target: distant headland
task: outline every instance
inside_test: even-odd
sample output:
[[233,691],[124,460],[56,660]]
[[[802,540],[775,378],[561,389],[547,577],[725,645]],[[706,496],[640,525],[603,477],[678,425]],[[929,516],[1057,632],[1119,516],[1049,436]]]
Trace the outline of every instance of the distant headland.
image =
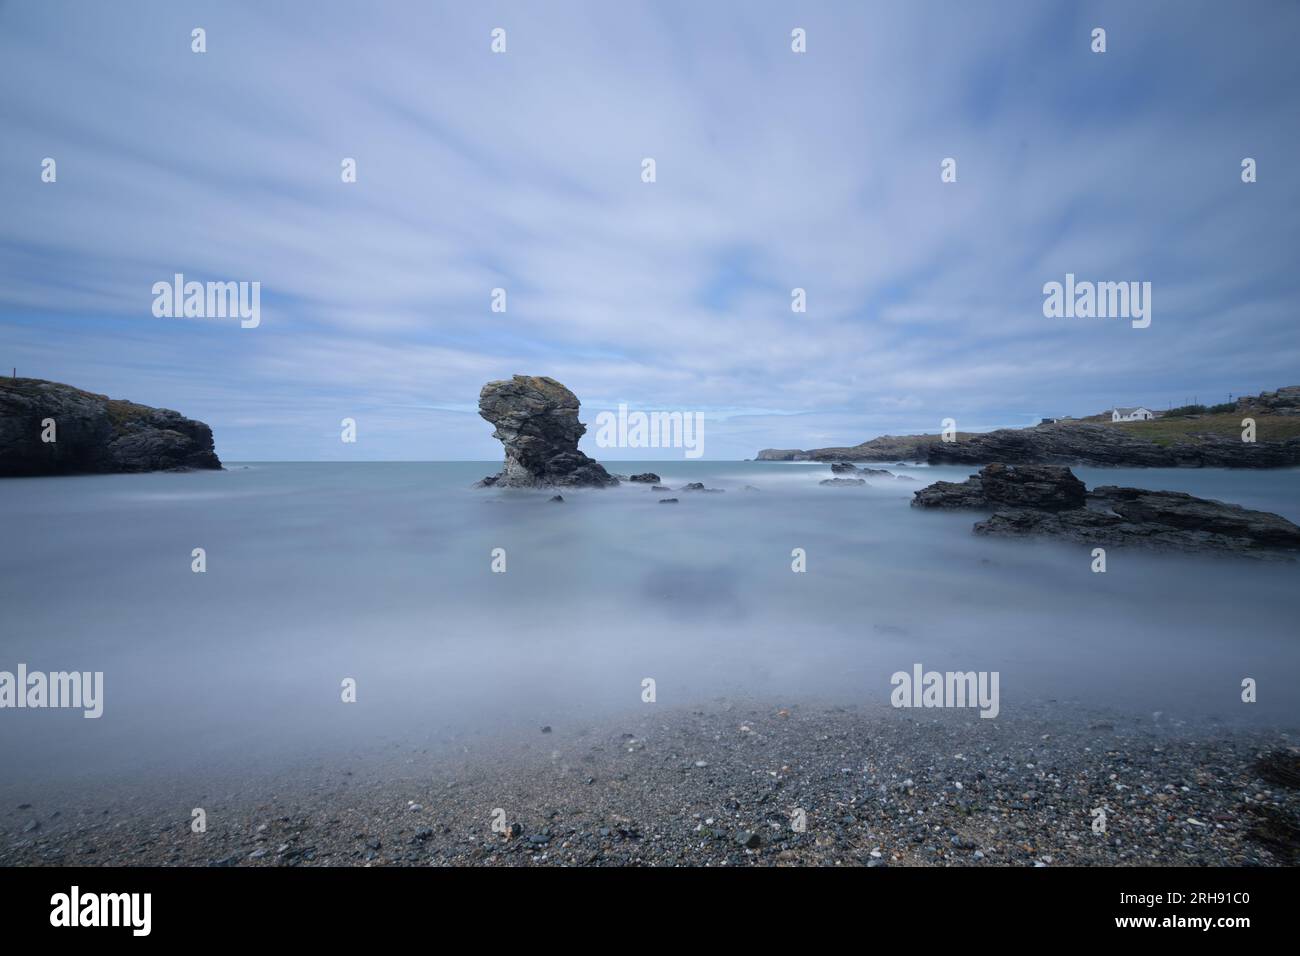
[[1086,418],[1047,419],[1036,426],[979,433],[929,434],[879,437],[854,446],[811,449],[764,449],[756,455],[758,461],[919,461],[934,464],[1050,464],[1102,466],[1268,468],[1300,465],[1300,386],[1291,386],[1238,399],[1232,404],[1208,407],[1196,405],[1156,413],[1144,408],[1115,409]]

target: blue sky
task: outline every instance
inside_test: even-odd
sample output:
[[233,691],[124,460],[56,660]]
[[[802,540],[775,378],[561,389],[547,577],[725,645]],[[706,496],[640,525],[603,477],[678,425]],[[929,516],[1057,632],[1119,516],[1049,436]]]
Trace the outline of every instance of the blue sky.
[[[501,448],[474,409],[481,384],[516,373],[553,375],[580,395],[585,422],[615,406],[704,412],[706,458],[749,458],[758,448],[851,444],[880,434],[938,430],[944,417],[971,431],[1138,402],[1156,407],[1300,383],[1297,178],[1300,6],[1293,3],[533,3],[81,3],[0,1],[0,366],[178,411],[211,423],[223,459],[498,459]],[[1154,321],[1140,331],[1121,320],[1044,318],[1042,286],[1070,272],[1082,279],[1151,281]],[[262,282],[262,323],[153,317],[151,286],[178,271],[190,279]],[[645,452],[595,449],[592,428],[583,448],[604,459],[651,457]],[[339,442],[341,417],[358,420],[358,444]],[[493,287],[508,290],[507,314],[488,310]],[[508,53],[489,52],[492,28],[506,28]],[[942,158],[957,158],[958,182],[940,183]],[[808,313],[791,313],[791,288],[807,289]],[[340,182],[342,158],[358,160],[358,183]],[[1256,158],[1260,181],[1242,184],[1240,161]],[[206,28],[208,53],[191,53],[190,30]],[[1107,53],[1090,52],[1092,27],[1107,29]],[[790,52],[792,28],[806,29],[808,53]],[[57,159],[58,183],[39,180],[45,156]],[[657,183],[641,182],[642,158],[657,160]]]

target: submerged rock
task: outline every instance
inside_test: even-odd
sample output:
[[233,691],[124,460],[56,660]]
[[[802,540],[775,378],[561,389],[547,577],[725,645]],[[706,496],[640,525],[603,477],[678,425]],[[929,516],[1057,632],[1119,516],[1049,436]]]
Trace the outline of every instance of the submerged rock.
[[[106,473],[221,468],[209,426],[174,411],[113,399],[64,384],[36,379],[0,378],[0,476],[29,476],[82,473]],[[49,435],[54,441],[43,441],[43,435]]]
[[895,477],[892,472],[884,469],[878,469],[867,467],[860,467],[848,462],[838,462],[831,465],[832,474],[842,474],[865,475],[871,477],[884,477],[891,478]]
[[843,478],[838,477],[834,478],[821,480],[819,484],[823,486],[863,486],[867,484],[866,480],[862,478]]
[[[833,475],[844,475],[865,476],[875,478],[884,478],[897,479],[898,477],[888,470],[857,466],[849,462],[838,462],[831,465]],[[822,481],[821,484],[827,484],[832,482]]]
[[1068,468],[1053,466],[1012,466],[993,464],[963,483],[937,482],[914,493],[913,506],[928,508],[970,508],[995,512],[973,527],[976,534],[1007,537],[1041,535],[1092,545],[1121,546],[1191,552],[1212,551],[1259,557],[1283,557],[1300,551],[1300,528],[1281,516],[1182,493],[1102,485],[1089,492]]
[[479,486],[520,487],[585,486],[603,487],[619,483],[601,465],[578,450],[578,441],[587,429],[578,419],[579,401],[569,389],[549,377],[516,375],[511,380],[490,382],[481,389],[478,414],[494,426],[493,436],[501,440],[506,449],[503,472],[484,479]]

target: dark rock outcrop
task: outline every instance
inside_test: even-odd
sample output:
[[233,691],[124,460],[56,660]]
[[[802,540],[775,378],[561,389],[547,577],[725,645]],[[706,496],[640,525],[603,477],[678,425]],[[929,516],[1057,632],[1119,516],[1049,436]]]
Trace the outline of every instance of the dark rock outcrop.
[[709,494],[714,494],[725,493],[725,489],[719,489],[707,488],[702,482],[691,482],[678,489],[679,492],[697,492]]
[[865,467],[860,467],[848,462],[838,462],[831,465],[832,473],[838,475],[843,474],[892,479],[898,477],[888,470]]
[[587,428],[578,420],[579,400],[569,389],[549,377],[516,375],[510,380],[490,382],[481,389],[478,414],[494,426],[493,436],[501,440],[506,449],[503,472],[484,479],[479,486],[516,487],[590,486],[603,487],[619,483],[601,465],[578,450],[578,442]]
[[967,481],[959,483],[944,481],[937,481],[915,492],[912,506],[917,507],[935,509],[987,509],[991,507],[983,489],[982,481],[979,476],[971,476]]
[[649,472],[630,476],[629,482],[647,483],[656,484],[662,479],[656,474]]
[[1046,535],[1084,544],[1149,548],[1160,550],[1225,552],[1254,557],[1283,557],[1300,552],[1300,528],[1278,515],[1180,493],[1105,486],[1095,489],[1088,497],[1088,507],[1068,511],[1040,512],[1026,510],[1000,511],[973,527],[976,534],[1000,536]]
[[1123,429],[1107,425],[1074,423],[1038,426],[1028,429],[1006,429],[970,436],[955,442],[938,442],[930,447],[927,459],[931,464],[978,464],[990,462],[1013,464],[1049,463],[1141,467],[1198,467],[1265,468],[1300,464],[1300,439],[1249,443],[1219,435],[1202,435],[1195,442],[1187,441],[1164,445],[1135,436]]
[[[221,468],[209,426],[173,411],[113,399],[64,384],[36,379],[0,378],[0,477]],[[46,420],[53,420],[53,442],[42,441]]]
[[983,493],[989,501],[998,506],[1035,508],[1045,510],[1059,510],[1084,507],[1087,487],[1066,467],[1033,465],[1008,466],[1004,464],[991,464],[979,472]]
[[832,474],[846,474],[863,475],[879,477],[895,477],[892,473],[887,470],[881,469],[875,469],[867,467],[860,467],[849,462],[838,462],[831,465]]
[[1263,392],[1259,395],[1239,398],[1236,403],[1237,409],[1243,413],[1253,414],[1300,415],[1300,386],[1288,386],[1272,392]]
[[1300,527],[1277,515],[1181,493],[1101,485],[1090,492],[1067,468],[1047,466],[1010,466],[994,463],[963,483],[937,482],[915,493],[913,506],[928,508],[968,508],[995,512],[973,527],[976,534],[996,536],[1048,536],[1085,544],[1193,552],[1212,551],[1255,557],[1286,557],[1300,552]]

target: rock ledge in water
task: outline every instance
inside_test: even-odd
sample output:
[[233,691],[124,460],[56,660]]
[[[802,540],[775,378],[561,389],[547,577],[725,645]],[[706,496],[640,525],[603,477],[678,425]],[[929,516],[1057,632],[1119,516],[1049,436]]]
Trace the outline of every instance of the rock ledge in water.
[[1285,558],[1300,551],[1300,527],[1278,515],[1181,493],[1101,485],[1090,492],[1065,466],[1014,466],[991,464],[963,483],[937,482],[914,493],[913,506],[927,508],[968,508],[995,512],[973,527],[976,534],[1011,537],[1043,535],[1090,545],[1122,546],[1186,552],[1217,552],[1264,558]]

